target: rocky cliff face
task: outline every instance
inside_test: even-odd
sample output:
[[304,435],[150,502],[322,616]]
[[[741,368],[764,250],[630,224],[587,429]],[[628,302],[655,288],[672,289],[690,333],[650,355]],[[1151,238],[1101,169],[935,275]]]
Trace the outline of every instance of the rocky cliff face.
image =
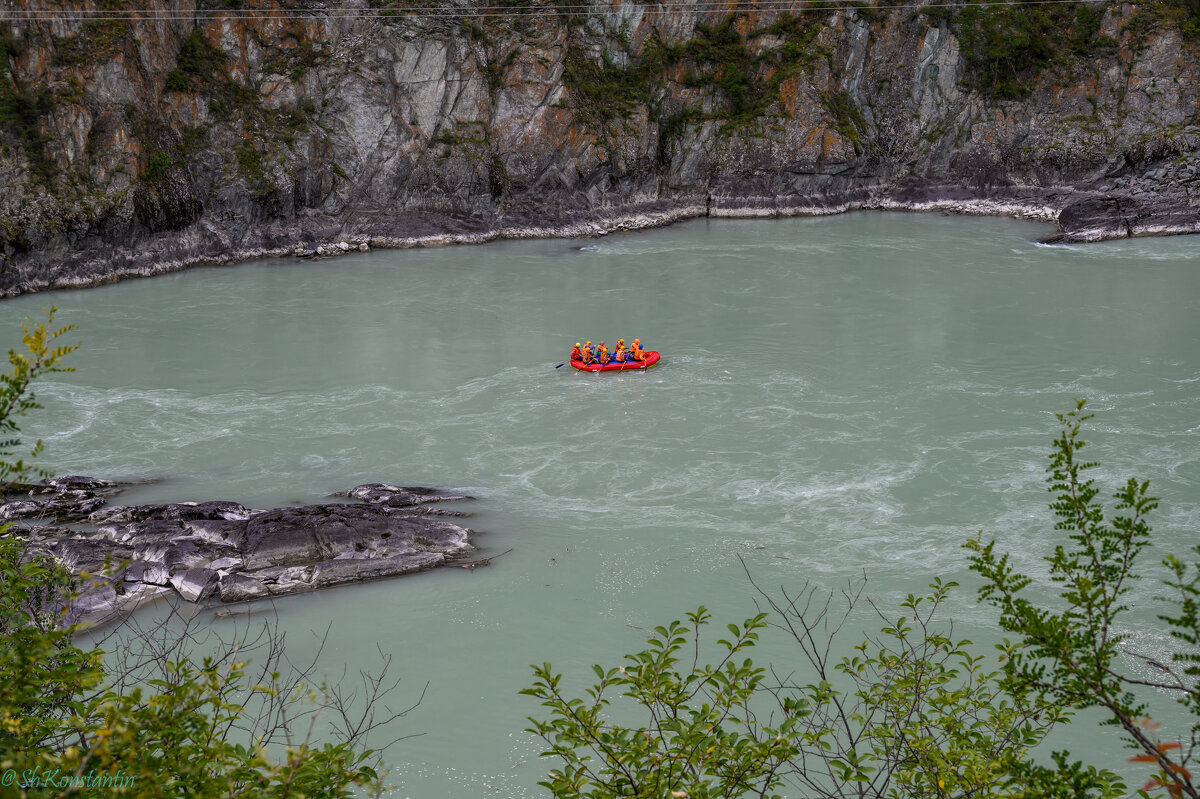
[[158,0],[128,12],[121,0],[101,0],[86,13],[33,10],[20,0],[4,19],[0,73],[0,293],[89,284],[186,266],[312,249],[331,242],[393,246],[555,233],[583,234],[692,216],[821,213],[859,207],[932,209],[1024,215],[1057,222],[1070,239],[1200,230],[1195,174],[1200,160],[1198,22],[1173,3],[881,9],[862,3],[808,10],[712,10],[711,5],[569,4],[429,5],[400,0],[362,0],[332,7],[306,0],[214,10]]

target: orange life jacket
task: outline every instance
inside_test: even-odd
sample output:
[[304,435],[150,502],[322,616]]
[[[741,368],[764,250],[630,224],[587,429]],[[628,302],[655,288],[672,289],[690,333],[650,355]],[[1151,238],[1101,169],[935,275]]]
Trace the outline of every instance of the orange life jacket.
[[577,346],[572,349],[570,356],[571,360],[582,360],[582,348]]

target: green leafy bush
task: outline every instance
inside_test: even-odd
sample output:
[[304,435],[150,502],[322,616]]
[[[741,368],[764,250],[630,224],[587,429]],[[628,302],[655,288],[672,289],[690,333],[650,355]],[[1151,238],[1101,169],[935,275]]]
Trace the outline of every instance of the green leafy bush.
[[[181,617],[108,639],[116,643],[108,657],[99,649],[83,650],[72,640],[77,630],[67,624],[68,606],[89,575],[73,576],[10,526],[0,526],[0,773],[4,795],[22,798],[76,795],[97,785],[76,780],[109,779],[102,787],[106,794],[158,798],[313,797],[315,799],[357,796],[361,789],[378,795],[383,789],[380,775],[372,765],[378,753],[363,747],[364,736],[410,711],[384,708],[397,682],[387,683],[388,658],[378,676],[360,672],[361,680],[341,685],[310,684],[314,666],[296,668],[287,658],[282,636],[269,624],[256,635],[216,643],[215,653],[197,659],[190,652],[201,647],[213,653],[213,640]],[[55,309],[47,311],[47,322],[22,324],[24,352],[9,351],[12,372],[0,376],[0,434],[17,434],[17,418],[38,407],[30,386],[41,375],[70,370],[60,362],[76,347],[53,343],[70,325],[51,332]],[[341,740],[317,743],[318,718],[330,715]],[[32,468],[21,461],[0,461],[0,476],[23,478]],[[4,442],[6,459],[19,438]],[[361,693],[366,706],[355,706],[354,696]]]
[[[165,653],[179,650],[177,642],[166,642],[138,672],[150,667],[153,674],[139,685],[116,690],[113,681],[130,682],[130,657],[115,653],[115,665],[106,665],[99,650],[84,650],[71,643],[74,630],[60,623],[76,581],[55,562],[31,551],[8,527],[0,528],[0,771],[20,776],[5,783],[6,797],[64,796],[71,777],[120,777],[112,792],[128,797],[352,797],[358,787],[378,792],[381,776],[370,764],[374,752],[361,748],[359,735],[336,743],[316,744],[312,738],[317,712],[346,710],[342,697],[324,686],[308,688],[299,680],[282,674],[281,639],[271,633],[267,646],[237,642],[198,663],[187,657],[167,660]],[[256,648],[263,652],[268,666],[251,677],[247,668]],[[374,720],[364,716],[361,731],[375,727]],[[283,756],[268,753],[273,744]]]
[[[840,659],[832,655],[864,587],[849,587],[843,612],[813,588],[770,594],[755,586],[769,612],[728,628],[716,665],[701,665],[699,635],[709,616],[703,607],[683,622],[656,628],[645,650],[627,656],[623,668],[593,667],[598,680],[581,698],[568,695],[549,663],[534,669],[534,686],[521,692],[540,699],[550,716],[529,728],[550,745],[544,755],[561,763],[542,784],[557,797],[767,797],[786,784],[809,798],[938,799],[981,797],[1016,799],[1116,799],[1129,793],[1117,774],[1073,759],[1065,750],[1040,756],[1035,749],[1051,729],[1084,708],[1102,711],[1136,752],[1132,762],[1148,764],[1157,772],[1141,789],[1196,798],[1191,762],[1200,734],[1200,545],[1191,565],[1172,555],[1162,560],[1170,610],[1159,616],[1180,648],[1168,665],[1131,650],[1121,632],[1138,559],[1151,538],[1147,516],[1158,506],[1145,481],[1130,480],[1114,494],[1115,514],[1107,517],[1085,472],[1096,465],[1079,459],[1085,403],[1077,402],[1074,411],[1059,416],[1062,428],[1051,452],[1049,475],[1057,531],[1067,536],[1046,557],[1052,582],[1060,588],[1054,608],[1028,594],[1032,578],[1019,572],[993,542],[969,541],[970,569],[984,579],[980,597],[999,611],[1000,628],[1016,636],[999,646],[999,664],[992,668],[967,640],[955,639],[939,612],[955,584],[935,581],[926,595],[906,597],[896,615],[877,610],[883,627]],[[786,668],[756,666],[746,654],[769,618],[797,647]],[[1174,698],[1192,718],[1175,738],[1163,740],[1146,712],[1154,692]],[[1158,677],[1125,671],[1128,657],[1144,659]],[[636,722],[621,725],[609,717],[618,715]]]
[[187,91],[189,87],[187,75],[178,67],[171,70],[166,76],[164,86],[164,91],[174,91],[178,92]]
[[[540,699],[551,715],[546,722],[531,718],[532,731],[552,745],[546,756],[558,757],[564,764],[541,783],[557,797],[729,797],[750,794],[767,798],[781,782],[781,769],[798,750],[795,718],[785,718],[776,726],[759,722],[750,706],[767,672],[741,657],[753,646],[765,624],[763,614],[728,627],[730,637],[718,640],[719,656],[715,663],[699,665],[699,634],[711,618],[703,607],[688,615],[688,625],[677,621],[654,630],[646,649],[626,657],[626,665],[609,669],[593,666],[599,681],[587,693],[588,699],[569,698],[561,692],[561,678],[548,663],[534,668],[535,683],[521,693]],[[628,727],[604,718],[611,703],[610,691],[637,702],[650,714],[646,727]],[[690,666],[680,673],[681,655],[690,655]],[[687,646],[691,637],[696,649]]]
[[164,178],[173,164],[171,157],[167,154],[163,152],[154,152],[149,156],[146,169],[144,171],[142,177],[149,182],[155,182]]
[[[1028,753],[1066,713],[1031,694],[1007,694],[998,670],[989,670],[968,641],[953,638],[938,613],[955,584],[938,582],[924,595],[907,597],[896,616],[881,614],[882,630],[854,646],[852,654],[836,660],[837,640],[855,606],[862,600],[863,584],[844,590],[845,606],[835,613],[832,597],[807,588],[794,595],[760,593],[780,629],[793,639],[799,653],[783,671],[756,666],[746,655],[766,623],[766,613],[729,628],[729,635],[718,642],[718,661],[701,666],[700,633],[710,616],[704,608],[654,631],[646,647],[617,668],[592,667],[598,681],[581,697],[568,697],[550,663],[533,667],[535,684],[521,693],[540,699],[550,718],[531,718],[531,730],[550,745],[544,755],[562,763],[542,784],[558,799],[635,797],[769,797],[787,783],[807,797],[1016,797],[1121,796],[1124,784],[1110,773],[1068,761],[1064,753],[1055,754],[1055,769],[1029,762]],[[609,716],[630,717],[631,707],[641,709],[641,721],[633,726],[616,723]]]
[[61,336],[74,329],[72,324],[53,329],[55,307],[46,310],[47,320],[34,326],[28,317],[21,323],[23,351],[9,349],[8,358],[10,371],[0,374],[0,490],[16,482],[26,482],[32,474],[47,476],[47,472],[32,465],[32,461],[42,451],[42,441],[36,441],[28,454],[29,462],[22,458],[11,460],[20,444],[18,420],[32,410],[41,408],[32,389],[33,382],[43,375],[73,371],[72,367],[63,366],[61,360],[76,349],[78,345],[64,345],[55,343]]
[[[986,581],[979,595],[999,611],[1001,628],[1018,636],[1005,647],[1005,686],[1011,693],[1065,708],[1098,709],[1123,733],[1129,746],[1140,753],[1133,760],[1153,764],[1159,773],[1144,789],[1163,787],[1173,797],[1200,795],[1188,768],[1200,731],[1200,565],[1188,565],[1172,554],[1163,559],[1164,579],[1175,614],[1159,616],[1181,648],[1168,666],[1127,648],[1121,618],[1129,609],[1129,590],[1140,575],[1135,571],[1139,557],[1149,543],[1151,530],[1146,518],[1159,504],[1148,492],[1148,482],[1131,478],[1113,496],[1116,513],[1107,519],[1095,483],[1084,474],[1097,465],[1078,457],[1087,444],[1079,435],[1088,418],[1081,400],[1072,412],[1058,415],[1062,430],[1054,445],[1049,470],[1056,530],[1065,532],[1069,543],[1057,545],[1046,557],[1051,579],[1059,588],[1056,609],[1033,600],[1026,591],[1033,579],[1015,569],[1007,553],[998,553],[994,542],[970,541],[971,568]],[[1147,690],[1165,692],[1191,714],[1187,742],[1159,740],[1147,712]],[[1122,667],[1122,655],[1144,659],[1160,676],[1131,675]]]

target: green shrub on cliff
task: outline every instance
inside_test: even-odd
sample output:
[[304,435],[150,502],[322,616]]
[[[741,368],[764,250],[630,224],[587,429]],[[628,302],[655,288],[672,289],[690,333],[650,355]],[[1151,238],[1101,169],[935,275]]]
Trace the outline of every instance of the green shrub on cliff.
[[17,48],[14,37],[9,30],[0,30],[0,78],[6,78],[10,75],[11,69],[9,63],[10,58],[14,57],[17,52]]
[[85,21],[77,34],[57,39],[53,56],[54,64],[61,66],[89,66],[106,62],[119,52],[129,31],[129,23],[119,19]]
[[[603,47],[596,59],[579,41],[570,43],[565,61],[564,80],[570,91],[571,102],[585,120],[594,125],[630,116],[640,107],[645,107],[653,119],[693,121],[708,118],[725,123],[722,129],[726,134],[760,119],[780,97],[780,87],[785,80],[810,68],[822,51],[814,42],[825,25],[824,16],[816,12],[797,14],[783,14],[771,25],[743,34],[739,31],[737,14],[730,14],[714,24],[698,23],[691,39],[673,43],[651,35],[643,44],[639,53],[627,53],[624,46],[619,54]],[[707,115],[689,108],[671,111],[667,88],[675,71],[682,86],[709,90],[717,102]],[[756,41],[762,37],[780,38],[784,41],[760,48]]]
[[582,48],[573,44],[569,44],[564,61],[564,81],[570,90],[572,103],[588,121],[597,124],[616,118],[628,117],[637,106],[649,102],[651,92],[658,84],[662,67],[661,48],[657,42],[647,42],[641,57],[623,65],[618,64],[608,50],[602,50],[598,59],[592,57]]
[[860,137],[867,129],[866,120],[848,92],[840,91],[827,94],[823,100],[838,133],[852,144],[856,153],[861,153],[863,148],[860,143]]
[[989,4],[968,4],[958,16],[959,33],[968,81],[974,88],[996,99],[1020,99],[1030,93],[1039,74],[1062,51],[1063,33],[1069,27],[1079,4],[1069,4],[1000,6]]
[[1135,14],[1152,17],[1161,27],[1177,27],[1184,39],[1193,42],[1200,38],[1200,0],[1159,0],[1159,2],[1148,3],[1146,8],[1139,9]]
[[17,44],[12,38],[7,36],[0,39],[4,70],[0,77],[0,130],[8,140],[22,149],[28,159],[31,176],[34,182],[47,185],[53,180],[57,171],[45,148],[48,139],[40,130],[40,121],[53,107],[53,96],[45,86],[26,86],[18,83],[8,67],[8,60],[17,54]]
[[1000,5],[983,2],[975,2],[959,7],[921,9],[931,22],[945,21],[954,26],[961,41],[966,84],[986,95],[1000,100],[1016,100],[1029,96],[1043,72],[1054,63],[1115,54],[1119,45],[1112,37],[1099,33],[1108,3],[1068,2],[1037,5]]
[[193,88],[210,86],[216,82],[223,73],[225,66],[225,55],[221,50],[210,43],[200,28],[194,28],[182,44],[178,54],[176,67],[167,74],[165,89],[172,91],[183,91]]
[[1181,32],[1186,39],[1194,41],[1200,37],[1200,0],[1174,0],[1183,13],[1183,17],[1181,21]]

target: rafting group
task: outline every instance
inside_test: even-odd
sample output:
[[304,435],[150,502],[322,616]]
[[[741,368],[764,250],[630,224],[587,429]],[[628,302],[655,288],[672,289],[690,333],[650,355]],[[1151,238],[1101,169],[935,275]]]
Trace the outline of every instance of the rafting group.
[[635,338],[627,349],[624,339],[620,339],[610,355],[604,341],[595,346],[590,340],[582,345],[577,342],[571,351],[570,360],[580,362],[585,365],[599,365],[633,363],[640,363],[646,361],[646,352],[640,344],[640,340]]
[[574,369],[589,372],[605,372],[646,369],[655,365],[660,360],[660,354],[656,351],[644,349],[639,339],[634,339],[632,345],[626,347],[625,340],[620,339],[611,354],[602,340],[595,346],[590,340],[585,343],[576,343],[570,354],[570,364]]

